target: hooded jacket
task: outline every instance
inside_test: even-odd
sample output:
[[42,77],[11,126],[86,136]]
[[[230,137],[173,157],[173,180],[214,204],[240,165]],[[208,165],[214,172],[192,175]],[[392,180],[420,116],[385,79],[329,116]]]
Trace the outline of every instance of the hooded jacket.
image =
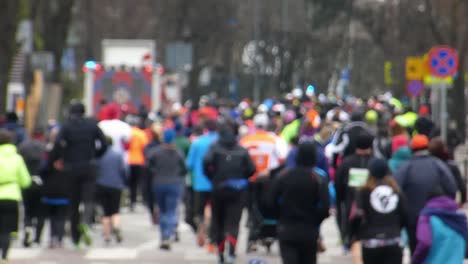
[[[327,143],[328,142],[322,142],[320,141],[320,137],[314,137],[313,142],[315,143],[317,154],[317,162],[315,166],[325,172],[327,177],[329,176],[329,163],[327,157],[326,159],[325,151],[325,147]],[[293,148],[289,153],[286,158],[285,164],[287,168],[291,168],[296,166],[297,152],[297,148]]]
[[[52,151],[52,155],[51,160],[54,161],[59,159],[63,159],[66,170],[74,171],[82,169],[89,169],[94,161],[103,155],[107,149],[107,145],[105,137],[103,133],[94,120],[75,115],[72,115],[63,125],[57,137],[55,146],[56,150]],[[99,148],[96,148],[96,141],[99,141]]]
[[190,148],[188,155],[186,159],[186,166],[193,174],[192,180],[193,188],[195,192],[208,192],[212,190],[212,185],[205,173],[203,169],[203,159],[210,147],[218,138],[217,132],[209,132],[209,133],[200,137],[193,142]]
[[412,259],[412,264],[428,263],[426,264],[437,263],[462,263],[467,251],[468,235],[468,229],[466,216],[462,213],[457,212],[458,207],[455,201],[449,197],[445,196],[440,196],[430,200],[422,211],[418,221],[417,232],[418,243]]
[[364,240],[363,246],[366,247],[366,240],[376,240],[387,241],[393,239],[398,244],[402,228],[406,227],[407,216],[406,201],[402,194],[393,190],[391,186],[382,184],[371,190],[367,189],[363,189],[358,192],[356,196],[356,207],[351,216],[352,234],[356,233],[362,241]]
[[21,189],[24,189],[30,186],[31,182],[31,178],[27,168],[23,159],[17,152],[17,150],[15,146],[11,144],[4,144],[0,146],[0,200],[7,200],[20,201],[22,200]]
[[204,158],[203,163],[204,172],[212,182],[214,189],[217,189],[227,187],[226,184],[235,183],[236,182],[245,185],[247,179],[255,173],[256,167],[247,150],[239,145],[237,143],[236,136],[232,133],[224,133],[220,135],[218,142],[212,145]]
[[182,184],[185,176],[187,172],[186,167],[184,161],[183,154],[173,145],[163,144],[149,151],[147,158],[147,162],[148,169],[151,174],[152,180],[153,185],[164,184]]
[[405,162],[409,160],[412,154],[410,149],[407,147],[401,147],[394,153],[388,163],[389,166],[392,173],[395,173]]
[[408,202],[408,225],[416,225],[419,215],[425,204],[428,196],[435,186],[441,185],[446,194],[454,198],[457,189],[454,177],[447,166],[443,162],[436,158],[429,155],[417,155],[410,158],[407,163],[403,164],[394,175],[395,179],[401,188],[402,192],[406,195]]
[[273,186],[271,192],[270,204],[279,208],[279,223],[277,229],[279,239],[289,241],[307,241],[316,239],[318,234],[320,224],[328,215],[330,204],[329,192],[326,179],[312,172],[310,168],[315,164],[315,154],[316,150],[313,143],[306,143],[307,145],[298,147],[298,153],[296,161],[297,165],[292,168],[285,170],[279,177],[274,180]]

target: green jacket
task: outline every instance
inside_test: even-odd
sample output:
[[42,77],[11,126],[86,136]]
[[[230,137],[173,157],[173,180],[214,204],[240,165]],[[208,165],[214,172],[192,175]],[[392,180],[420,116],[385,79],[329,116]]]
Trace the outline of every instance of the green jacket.
[[[188,155],[188,154],[191,144],[190,140],[186,137],[182,136],[177,136],[174,141],[174,143],[179,151],[181,151],[185,159]],[[192,186],[192,172],[190,172],[186,175],[185,182],[187,186]]]
[[21,201],[22,199],[21,190],[30,186],[31,182],[31,178],[28,171],[24,161],[22,157],[18,154],[15,146],[11,144],[4,144],[0,146],[0,200],[8,200]]
[[281,133],[281,137],[289,144],[293,141],[292,140],[298,136],[301,124],[301,121],[298,119],[296,119],[285,127],[282,131]]

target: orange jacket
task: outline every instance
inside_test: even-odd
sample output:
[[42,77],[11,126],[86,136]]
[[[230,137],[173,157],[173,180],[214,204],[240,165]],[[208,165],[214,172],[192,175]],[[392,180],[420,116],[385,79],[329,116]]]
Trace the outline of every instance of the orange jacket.
[[128,152],[128,163],[131,165],[144,165],[145,163],[144,150],[145,146],[149,143],[148,137],[144,131],[136,127],[132,127],[131,130],[131,134],[129,147]]

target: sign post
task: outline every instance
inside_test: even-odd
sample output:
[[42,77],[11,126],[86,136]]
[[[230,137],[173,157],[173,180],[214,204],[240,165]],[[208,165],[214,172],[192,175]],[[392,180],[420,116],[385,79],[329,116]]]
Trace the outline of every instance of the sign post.
[[440,114],[440,123],[441,135],[442,139],[446,142],[447,138],[447,125],[449,121],[448,119],[447,108],[447,87],[449,87],[445,84],[447,83],[441,82],[440,87],[440,97],[441,101]]
[[[429,51],[427,65],[430,73],[434,76],[440,78],[445,78],[454,76],[457,73],[459,64],[459,58],[457,52],[453,48],[446,46],[438,46],[434,47]],[[440,117],[439,115],[440,120],[439,124],[440,126],[442,139],[446,142],[447,140],[447,124],[448,120],[447,107],[447,90],[449,87],[448,83],[442,81],[437,86],[438,90],[440,90]]]

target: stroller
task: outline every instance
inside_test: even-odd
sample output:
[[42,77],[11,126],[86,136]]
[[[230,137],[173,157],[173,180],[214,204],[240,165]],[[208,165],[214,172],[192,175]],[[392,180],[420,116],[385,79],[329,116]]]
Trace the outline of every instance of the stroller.
[[247,250],[247,254],[256,251],[254,247],[258,244],[265,247],[268,253],[270,253],[272,244],[276,241],[277,233],[276,229],[277,227],[279,213],[277,208],[270,205],[268,201],[271,188],[275,178],[279,176],[280,172],[284,169],[284,165],[271,171],[270,175],[271,176],[257,179],[257,181],[250,184],[249,189],[249,232]]

